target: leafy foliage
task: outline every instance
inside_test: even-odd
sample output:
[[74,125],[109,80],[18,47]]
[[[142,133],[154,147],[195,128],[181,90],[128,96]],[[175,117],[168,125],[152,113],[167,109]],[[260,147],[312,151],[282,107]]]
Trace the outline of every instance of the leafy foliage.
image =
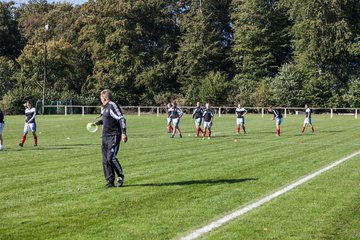
[[207,101],[218,104],[233,104],[240,103],[244,106],[262,106],[270,104],[286,106],[300,106],[306,102],[314,106],[355,107],[360,96],[356,89],[360,63],[360,2],[356,0],[214,0],[198,1],[176,0],[91,0],[77,7],[65,2],[49,2],[45,0],[31,0],[24,4],[16,5],[12,2],[0,2],[0,99],[18,96],[21,102],[23,97],[21,93],[25,88],[35,100],[42,98],[45,63],[44,45],[47,49],[45,97],[49,101],[60,99],[65,102],[75,101],[81,104],[94,102],[100,91],[105,88],[111,89],[116,100],[125,105],[158,105],[176,99],[183,104],[191,105],[198,101]]

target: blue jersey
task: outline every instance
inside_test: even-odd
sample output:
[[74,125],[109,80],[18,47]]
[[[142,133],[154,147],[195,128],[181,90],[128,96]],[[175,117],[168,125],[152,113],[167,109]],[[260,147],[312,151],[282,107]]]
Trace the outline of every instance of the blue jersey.
[[36,110],[33,106],[30,110],[28,107],[25,111],[26,119],[26,123],[35,123],[36,111]]
[[272,112],[274,114],[274,118],[275,117],[279,119],[283,118],[283,117],[280,110],[278,109],[273,109]]
[[173,115],[171,115],[173,119],[181,118],[183,114],[182,110],[178,107],[173,107],[172,114]]
[[236,111],[237,118],[244,118],[244,116],[247,111],[246,109],[242,108],[236,108],[235,112]]
[[210,122],[214,116],[214,114],[212,110],[210,109],[206,109],[203,114],[204,121],[206,122]]
[[198,107],[194,109],[192,116],[194,118],[195,116],[195,119],[202,118],[202,117],[204,110],[200,107]]

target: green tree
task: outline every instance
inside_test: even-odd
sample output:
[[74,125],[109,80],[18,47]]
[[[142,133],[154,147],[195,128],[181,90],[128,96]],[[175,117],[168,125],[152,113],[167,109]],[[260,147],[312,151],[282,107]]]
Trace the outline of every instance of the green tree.
[[271,71],[275,66],[275,59],[272,53],[271,48],[272,42],[270,28],[271,30],[271,13],[268,6],[265,1],[253,0],[234,0],[232,3],[232,19],[234,26],[234,35],[231,58],[235,66],[235,72],[256,82],[262,78],[271,75]]
[[4,56],[9,57],[13,59],[19,55],[21,50],[22,45],[21,40],[21,36],[17,25],[17,21],[14,14],[15,10],[14,1],[6,2],[1,1],[0,4],[0,56]]
[[199,100],[203,102],[208,102],[212,104],[212,105],[216,105],[219,106],[225,103],[226,103],[227,97],[227,91],[229,86],[228,82],[228,78],[226,73],[216,72],[212,71],[208,73],[208,74],[204,79],[202,84],[200,88],[199,96]]
[[302,106],[306,103],[310,103],[310,99],[306,99],[306,96],[304,95],[303,86],[305,80],[302,74],[294,65],[290,64],[284,64],[280,69],[278,74],[271,82],[269,88],[269,92],[268,99],[270,104],[276,106],[280,106],[287,107],[291,106],[295,107],[298,106],[298,107]]
[[186,9],[179,18],[179,23],[181,31],[181,36],[179,39],[179,48],[175,64],[178,75],[178,80],[181,85],[181,90],[186,94],[185,97],[189,105],[197,102],[203,80],[211,71],[226,71],[228,67],[227,52],[230,43],[229,10],[230,1],[222,0],[220,1],[210,0],[208,1],[196,1],[186,2],[180,9]]
[[[52,95],[58,92],[69,90],[74,90],[72,91],[80,90],[84,81],[81,82],[81,71],[77,71],[82,67],[80,62],[78,60],[78,52],[71,44],[62,40],[57,41],[50,41],[46,43],[48,51],[47,58],[47,80],[46,85],[47,99],[53,99]],[[18,58],[18,62],[21,67],[20,71],[16,74],[17,81],[17,85],[24,86],[26,85],[31,86],[32,91],[42,93],[44,72],[44,44],[42,43],[32,45],[27,45],[24,49],[22,55]],[[38,94],[36,98],[41,98]]]
[[17,70],[16,64],[11,60],[5,57],[1,56],[0,57],[0,99],[3,97],[6,92],[14,88],[16,84],[16,83],[14,79],[14,75]]
[[15,14],[17,19],[19,23],[19,29],[22,36],[25,39],[26,43],[33,44],[39,43],[44,41],[44,27],[47,23],[47,15],[48,11],[54,7],[45,0],[30,0],[25,4],[21,4],[16,10]]
[[[356,36],[359,32],[360,12],[360,2],[356,0],[335,0],[331,1],[315,0],[283,0],[282,4],[287,7],[290,20],[294,21],[291,32],[293,38],[294,62],[300,68],[308,70],[308,77],[305,91],[309,94],[314,94],[314,104],[322,104],[330,105],[335,104],[343,105],[343,94],[347,91],[350,77],[359,64],[359,58],[350,54],[348,50],[350,45],[354,42]],[[318,95],[318,90],[321,90],[323,94]]]
[[277,70],[276,64],[282,64],[289,56],[289,40],[286,34],[287,22],[283,20],[286,18],[276,8],[274,1],[252,0],[234,0],[232,3],[232,18],[234,33],[233,42],[231,52],[231,59],[234,65],[234,72],[235,76],[232,81],[232,88],[229,101],[233,103],[240,103],[247,106],[255,106],[266,103],[266,99],[265,95],[268,78],[274,76]]
[[80,11],[81,17],[77,24],[81,26],[79,41],[89,54],[94,65],[92,76],[87,79],[87,90],[97,92],[101,89],[108,88],[113,90],[117,99],[124,104],[132,104],[141,102],[152,103],[156,94],[167,91],[174,87],[175,78],[171,70],[172,68],[175,49],[175,43],[177,28],[168,7],[171,2],[156,0],[147,1],[113,0],[100,0],[85,4]]

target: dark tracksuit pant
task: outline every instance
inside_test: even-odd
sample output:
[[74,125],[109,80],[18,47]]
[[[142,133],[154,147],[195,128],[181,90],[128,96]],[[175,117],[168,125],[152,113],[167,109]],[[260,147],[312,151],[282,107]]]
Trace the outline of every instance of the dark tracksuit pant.
[[112,184],[115,180],[115,172],[119,177],[123,177],[123,171],[121,166],[116,156],[119,150],[121,138],[121,134],[113,136],[103,136],[102,139],[102,156],[104,175],[107,182],[112,182]]

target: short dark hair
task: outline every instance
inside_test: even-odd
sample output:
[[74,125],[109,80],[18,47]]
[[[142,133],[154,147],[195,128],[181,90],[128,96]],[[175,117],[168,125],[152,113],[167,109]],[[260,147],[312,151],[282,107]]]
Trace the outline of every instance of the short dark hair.
[[101,91],[101,95],[103,96],[108,100],[112,100],[112,94],[110,90],[109,89],[105,89]]

